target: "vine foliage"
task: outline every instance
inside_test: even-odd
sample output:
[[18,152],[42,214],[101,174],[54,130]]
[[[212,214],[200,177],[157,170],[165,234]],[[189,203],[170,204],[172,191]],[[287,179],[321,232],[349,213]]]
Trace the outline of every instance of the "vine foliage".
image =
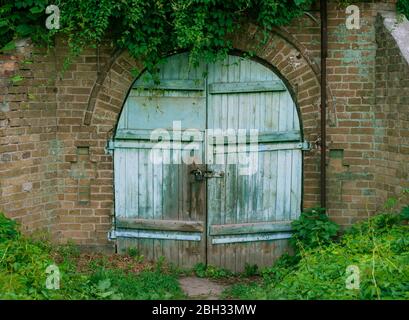
[[[128,50],[134,58],[144,60],[147,67],[152,70],[164,55],[180,50],[190,49],[190,62],[194,65],[201,59],[212,62],[225,56],[233,46],[227,35],[235,32],[242,21],[250,19],[258,23],[267,33],[272,27],[288,24],[293,19],[300,16],[313,5],[314,0],[13,0],[0,0],[0,50],[4,52],[15,48],[15,39],[30,37],[37,44],[51,46],[56,35],[61,34],[67,38],[70,51],[67,61],[78,54],[87,46],[97,46],[103,41],[108,39],[113,46]],[[45,8],[52,3],[60,8],[60,30],[48,30],[45,26],[46,17]],[[397,7],[399,12],[409,16],[409,0],[398,0]]]
[[398,0],[397,5],[397,11],[402,14],[406,16],[409,20],[409,0]]
[[[227,35],[236,31],[241,21],[245,19],[256,21],[266,32],[274,26],[289,24],[291,20],[301,15],[310,8],[314,0],[14,0],[16,1],[0,0],[0,48],[5,51],[14,49],[14,39],[29,37],[36,43],[51,46],[55,35],[60,34],[67,38],[71,56],[79,54],[86,46],[97,46],[108,38],[115,47],[127,49],[134,58],[143,58],[148,68],[153,68],[163,55],[183,49],[190,49],[191,64],[196,64],[200,58],[210,62],[224,56],[233,47]],[[45,8],[52,3],[60,8],[60,30],[48,30],[45,26],[46,17]]]

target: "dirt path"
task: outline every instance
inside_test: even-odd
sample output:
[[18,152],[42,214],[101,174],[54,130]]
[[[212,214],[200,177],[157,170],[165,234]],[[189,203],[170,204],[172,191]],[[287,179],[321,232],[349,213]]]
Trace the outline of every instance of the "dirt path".
[[202,278],[194,277],[184,277],[179,279],[179,282],[182,289],[187,295],[189,299],[212,300],[218,300],[222,292],[227,286],[222,285],[211,280]]

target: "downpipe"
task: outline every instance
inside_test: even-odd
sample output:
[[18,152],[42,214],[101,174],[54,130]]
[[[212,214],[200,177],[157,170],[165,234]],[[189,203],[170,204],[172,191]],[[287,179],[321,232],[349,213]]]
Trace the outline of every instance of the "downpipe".
[[326,155],[327,147],[326,143],[327,141],[326,136],[327,118],[326,114],[327,108],[327,78],[326,61],[328,54],[328,27],[327,4],[327,0],[320,0],[320,7],[321,29],[321,80],[320,78],[321,86],[321,112],[320,116],[321,138],[321,148],[320,171],[321,175],[320,184],[320,204],[322,208],[326,208],[326,200],[327,196],[326,191]]

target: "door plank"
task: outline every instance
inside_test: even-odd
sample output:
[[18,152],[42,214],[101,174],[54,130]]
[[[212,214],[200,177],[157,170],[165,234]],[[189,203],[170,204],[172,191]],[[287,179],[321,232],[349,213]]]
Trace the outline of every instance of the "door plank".
[[239,93],[245,93],[264,92],[268,92],[285,91],[286,89],[283,83],[279,80],[272,81],[260,81],[238,82],[218,82],[210,84],[208,89],[210,94],[216,94]]
[[161,90],[184,91],[204,91],[204,83],[203,79],[188,80],[184,79],[174,79],[172,80],[162,80],[158,83],[154,83],[153,80],[146,82],[138,82],[132,87],[136,89],[149,90]]
[[203,222],[199,221],[192,221],[170,220],[148,219],[118,219],[116,222],[116,226],[119,228],[133,229],[152,230],[177,231],[181,231],[200,232],[204,231],[204,226]]
[[[189,69],[188,54],[173,55],[161,66],[158,74],[160,81],[158,86],[153,83],[152,76],[146,73],[134,83],[137,89],[131,89],[118,122],[118,127],[112,144],[114,148],[115,168],[116,224],[118,231],[129,229],[133,236],[138,236],[138,231],[143,238],[129,238],[125,241],[118,238],[118,248],[120,252],[123,247],[137,247],[147,259],[158,259],[161,255],[176,265],[194,266],[191,264],[205,260],[205,212],[197,212],[204,209],[206,205],[196,205],[194,215],[189,211],[190,199],[185,196],[190,186],[186,184],[187,169],[185,164],[162,164],[154,165],[150,160],[150,150],[154,144],[149,142],[152,130],[159,128],[173,129],[173,121],[181,121],[181,129],[195,129],[203,132],[206,126],[206,101],[204,89],[203,65],[200,66],[201,70]],[[191,241],[171,240],[166,234],[181,232],[181,237],[189,232],[199,233],[202,241]],[[204,188],[197,188],[194,192],[203,193],[193,197],[205,202]],[[127,154],[125,165],[121,159],[121,154]],[[179,221],[170,226],[165,223],[169,221]],[[146,238],[155,235],[164,239]],[[199,143],[203,144],[203,139],[196,139]],[[188,137],[184,141],[188,142],[192,139]],[[172,131],[169,139],[173,140]],[[156,233],[148,236],[147,232]],[[194,227],[185,227],[190,224]],[[185,142],[181,147],[185,147]]]
[[116,216],[125,216],[126,206],[126,192],[124,192],[126,189],[126,154],[124,150],[117,150],[119,151],[114,153],[115,171],[115,212]]
[[292,231],[291,225],[291,221],[280,221],[278,222],[266,222],[246,223],[232,224],[214,225],[210,226],[210,235],[223,235],[244,234],[263,233],[283,231]]
[[138,194],[139,190],[138,185],[138,156],[139,150],[133,149],[124,149],[120,151],[125,153],[126,157],[125,170],[125,176],[121,178],[125,184],[126,194],[125,192],[126,198],[125,216],[129,218],[137,217],[138,207]]
[[[299,214],[300,208],[296,200],[301,196],[294,194],[301,191],[292,184],[301,183],[301,179],[292,175],[301,173],[301,168],[296,170],[292,167],[300,165],[301,153],[301,134],[298,123],[298,115],[295,111],[295,106],[288,91],[259,90],[251,87],[249,83],[266,83],[270,81],[280,82],[277,76],[260,64],[248,60],[229,57],[221,63],[225,66],[220,68],[217,64],[209,65],[208,88],[211,93],[208,97],[208,128],[259,129],[258,170],[252,175],[239,175],[237,169],[239,165],[228,165],[226,161],[224,165],[226,174],[223,179],[208,179],[209,202],[208,207],[208,226],[209,230],[208,247],[208,261],[222,267],[226,267],[236,271],[242,271],[246,263],[268,265],[283,251],[276,246],[282,236],[289,237],[290,225],[280,226]],[[215,144],[225,148],[215,149],[215,155],[231,159],[235,148],[226,148],[228,141],[226,137],[222,139],[215,138]],[[221,165],[209,165],[210,170],[220,171]],[[249,239],[261,240],[249,243]],[[222,240],[227,236],[231,240]],[[232,65],[239,65],[237,69]],[[228,76],[226,81],[226,67]],[[237,154],[248,155],[242,152]]]

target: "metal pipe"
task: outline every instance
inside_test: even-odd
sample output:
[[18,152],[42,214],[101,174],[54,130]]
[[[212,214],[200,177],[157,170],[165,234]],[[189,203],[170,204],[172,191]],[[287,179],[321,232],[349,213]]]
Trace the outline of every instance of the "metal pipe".
[[321,29],[321,80],[320,78],[321,86],[321,117],[320,121],[321,129],[321,156],[320,171],[321,175],[320,186],[320,190],[321,194],[320,199],[322,208],[326,208],[326,121],[327,99],[327,81],[326,62],[328,50],[327,25],[327,0],[320,0],[320,7]]

